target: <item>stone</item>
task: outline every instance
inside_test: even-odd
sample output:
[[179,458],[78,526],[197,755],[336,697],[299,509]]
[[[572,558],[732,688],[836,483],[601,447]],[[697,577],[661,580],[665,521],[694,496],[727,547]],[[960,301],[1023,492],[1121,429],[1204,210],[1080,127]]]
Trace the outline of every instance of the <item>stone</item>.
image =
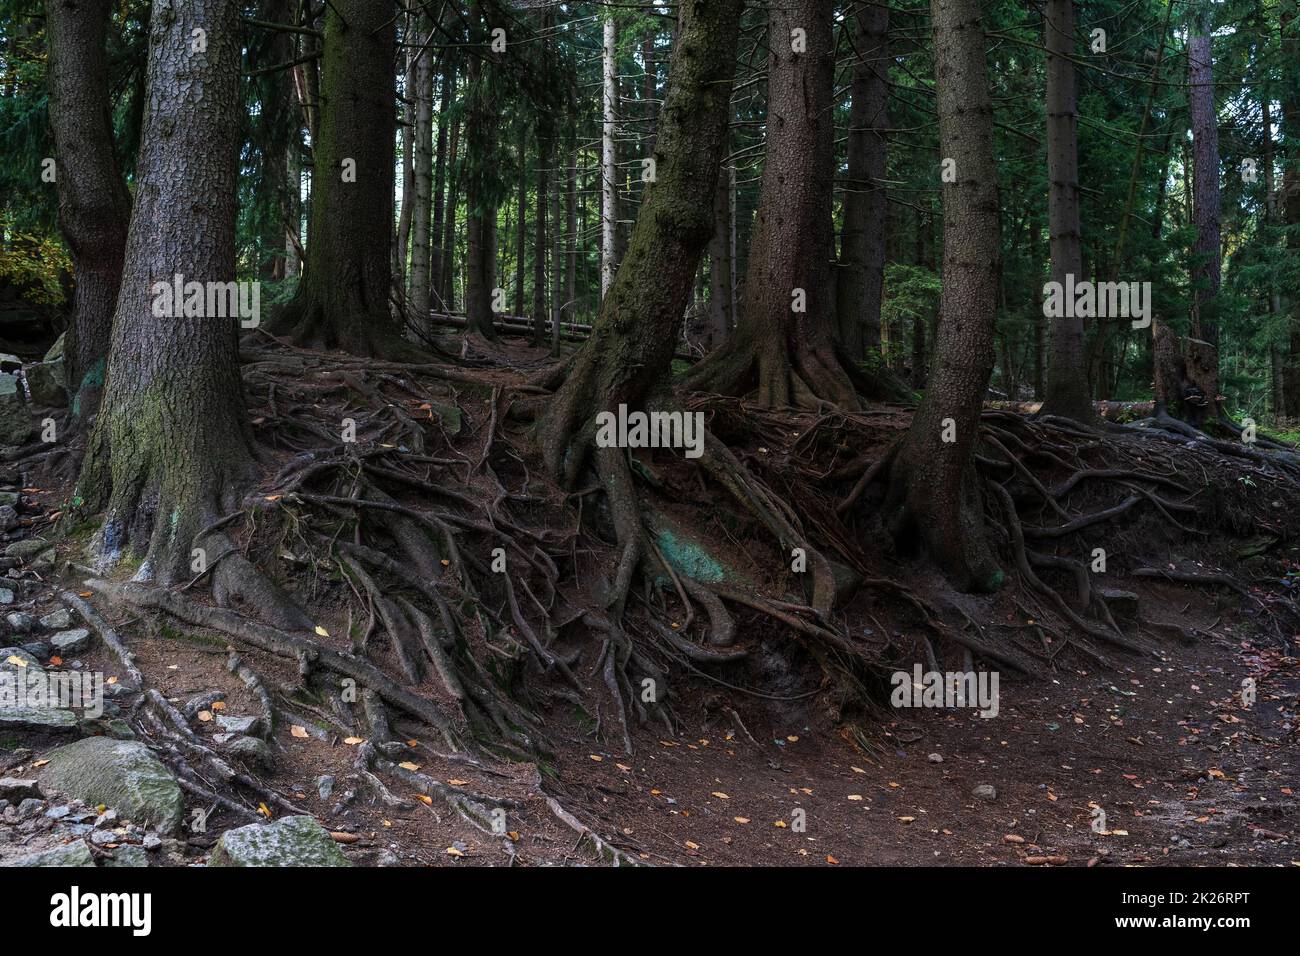
[[63,359],[66,337],[66,331],[58,336],[43,358],[43,362],[51,362]]
[[30,559],[35,557],[52,546],[50,542],[42,538],[35,537],[11,543],[5,549],[6,556]]
[[260,717],[228,715],[223,714],[216,717],[217,726],[226,733],[248,735],[260,737],[265,735],[265,723]]
[[941,754],[937,753],[930,753],[927,758],[930,763],[938,764],[943,763],[943,758]]
[[329,775],[322,775],[316,778],[315,782],[319,796],[323,800],[327,800],[332,795],[335,781],[333,776]]
[[142,842],[143,848],[148,851],[153,851],[159,849],[163,844],[163,839],[156,834],[149,833],[145,835]]
[[209,867],[350,866],[350,864],[330,835],[314,818],[307,816],[290,816],[270,823],[249,825],[226,831],[218,841],[208,862]]
[[53,652],[52,648],[48,643],[41,641],[31,641],[23,644],[21,649],[42,663],[47,662],[51,657]]
[[9,505],[0,505],[0,532],[6,532],[18,527],[21,523],[19,516],[15,508]]
[[78,723],[76,714],[69,710],[44,707],[13,707],[0,709],[0,730],[22,731],[52,733],[76,732]]
[[65,407],[68,403],[68,395],[64,386],[65,364],[63,360],[59,359],[30,364],[23,368],[33,407]]
[[35,853],[0,864],[7,867],[94,867],[95,863],[89,849],[83,841],[77,840],[71,844]]
[[244,736],[239,736],[228,742],[225,746],[226,752],[248,764],[266,769],[270,769],[274,764],[274,755],[266,742],[256,738]]
[[20,820],[26,820],[41,814],[45,805],[43,800],[38,797],[28,797],[21,800],[17,806],[17,815]]
[[2,647],[0,651],[0,671],[12,671],[16,672],[21,669],[34,668],[38,671],[42,670],[39,660],[29,651],[20,647]]
[[46,816],[53,820],[61,820],[68,817],[72,814],[72,810],[70,806],[66,805],[54,806],[46,812]]
[[91,632],[84,628],[77,628],[56,633],[51,639],[50,643],[55,653],[61,656],[67,656],[83,652],[89,648],[91,643]]
[[994,786],[986,784],[982,784],[975,787],[972,791],[972,795],[978,799],[988,802],[994,802],[997,798],[997,792]]
[[[24,400],[20,383],[16,375],[8,372],[0,372],[0,446],[24,445],[35,435],[36,428],[31,412]],[[1,363],[4,356],[0,356]]]
[[150,866],[148,853],[142,847],[129,844],[123,844],[114,849],[111,856],[104,859],[101,865],[105,867],[119,868],[124,867],[146,867]]
[[183,812],[182,792],[174,776],[142,742],[93,736],[56,749],[45,755],[48,762],[41,770],[38,778],[44,790],[56,790],[92,805],[102,804],[117,810],[124,818],[147,825],[165,834],[175,833],[180,826]]
[[0,504],[17,507],[21,500],[21,493],[16,491],[0,491]]
[[66,608],[60,608],[43,616],[39,619],[41,626],[47,629],[56,631],[68,629],[72,626],[73,622],[70,611]]
[[1101,589],[1099,595],[1115,616],[1119,618],[1134,619],[1137,615],[1140,599],[1136,593],[1120,589],[1108,589]]
[[40,798],[42,794],[38,781],[34,780],[7,777],[0,779],[0,797],[12,801],[18,802],[30,798]]
[[23,634],[32,630],[36,623],[36,619],[32,615],[25,612],[16,611],[8,613],[4,618],[14,632],[18,634]]
[[14,603],[15,595],[13,591],[8,588],[0,587],[0,605],[9,605]]

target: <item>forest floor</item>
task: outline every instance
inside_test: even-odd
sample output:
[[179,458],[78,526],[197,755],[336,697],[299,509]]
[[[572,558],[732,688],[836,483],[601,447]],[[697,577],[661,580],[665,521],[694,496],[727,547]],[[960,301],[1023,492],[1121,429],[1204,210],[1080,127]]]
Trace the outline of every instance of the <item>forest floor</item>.
[[[1023,581],[980,599],[952,593],[926,563],[870,552],[873,564],[937,607],[972,618],[984,641],[1001,628],[1017,662],[1041,644],[1032,675],[1001,666],[998,716],[984,718],[973,708],[889,708],[888,673],[925,662],[923,629],[905,600],[868,582],[849,604],[842,626],[880,645],[882,685],[876,707],[846,709],[769,617],[741,614],[737,639],[751,659],[673,680],[672,731],[629,721],[632,752],[626,752],[590,649],[573,669],[590,708],[555,703],[539,715],[549,745],[536,760],[496,760],[483,753],[451,753],[430,727],[394,711],[391,730],[410,776],[386,776],[379,786],[357,758],[364,740],[315,719],[285,715],[268,738],[275,760],[255,781],[287,805],[314,816],[336,834],[350,860],[361,865],[542,865],[609,862],[613,846],[629,861],[679,865],[1300,865],[1300,811],[1292,789],[1300,784],[1300,660],[1287,653],[1296,620],[1276,615],[1278,584],[1295,540],[1280,532],[1267,582],[1259,562],[1238,568],[1243,592],[1116,572],[1107,583],[1136,597],[1143,622],[1159,621],[1161,634],[1143,627],[1142,653],[1098,647],[1065,625],[1025,616],[1034,606]],[[82,590],[130,646],[140,672],[177,709],[192,700],[220,700],[190,720],[193,733],[208,742],[222,716],[257,713],[258,697],[226,668],[230,636],[176,623]],[[780,596],[783,587],[761,568],[753,529],[717,516],[716,493],[684,494],[666,466],[649,497],[676,528],[717,523],[712,540],[727,554],[726,571]],[[1186,536],[1157,516],[1161,529],[1125,519],[1132,565],[1220,570],[1234,545],[1289,525],[1297,500],[1283,499],[1277,526],[1244,526],[1232,542]],[[87,580],[83,539],[59,544],[59,562],[17,566],[21,608],[39,616],[57,607],[59,592]],[[473,461],[512,430],[492,412],[498,393],[452,385],[446,398],[461,410],[446,449]],[[42,529],[72,496],[67,481],[24,471],[25,527],[15,538]],[[795,416],[783,444],[770,416],[750,432],[744,457],[796,457],[819,416]],[[485,795],[505,811],[505,836],[485,831],[418,784],[430,780],[457,793]],[[186,831],[165,862],[176,866],[203,862],[223,829],[248,822],[219,806],[204,832]],[[908,412],[890,405],[858,416],[875,438],[854,442],[854,456],[881,449],[907,426]],[[0,777],[33,774],[47,740],[0,740]],[[348,634],[337,590],[303,587],[297,592],[329,634]],[[295,662],[240,645],[239,652],[270,688],[294,684]],[[588,572],[566,576],[564,607],[593,604],[593,571],[613,559],[597,538]],[[53,826],[0,839],[0,860],[59,840]],[[121,659],[98,643],[77,658],[81,669],[121,676]],[[938,670],[962,670],[962,647],[935,640]],[[399,670],[386,645],[369,653],[390,674]],[[1256,700],[1242,700],[1243,680],[1254,680]],[[231,794],[237,802],[256,809],[256,796]],[[724,404],[713,420],[726,429]],[[408,396],[412,412],[428,405]],[[584,839],[584,825],[604,840]]]

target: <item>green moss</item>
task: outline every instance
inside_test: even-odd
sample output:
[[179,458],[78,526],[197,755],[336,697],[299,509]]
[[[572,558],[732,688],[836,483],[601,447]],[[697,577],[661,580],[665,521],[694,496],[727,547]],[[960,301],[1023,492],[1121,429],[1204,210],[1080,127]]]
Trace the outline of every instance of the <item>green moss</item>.
[[722,581],[725,577],[723,566],[696,542],[679,538],[671,530],[662,530],[658,536],[658,546],[667,561],[679,571],[697,580],[708,582]]

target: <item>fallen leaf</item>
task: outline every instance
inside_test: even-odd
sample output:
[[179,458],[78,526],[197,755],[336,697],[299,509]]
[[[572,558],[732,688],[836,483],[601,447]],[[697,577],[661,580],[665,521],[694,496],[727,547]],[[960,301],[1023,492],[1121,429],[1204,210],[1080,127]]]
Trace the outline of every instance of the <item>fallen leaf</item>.
[[327,637],[329,636],[329,632],[323,627],[319,625],[315,625],[314,631],[318,636]]
[[418,771],[421,765],[408,761],[404,761],[399,764],[400,767],[409,771]]
[[737,823],[742,824],[748,824],[751,819],[739,816],[732,817]]
[[204,710],[197,713],[198,719],[202,722],[212,722],[213,716],[211,712]]
[[455,857],[464,857],[466,854],[461,851],[454,846],[450,846],[445,849],[446,854]]
[[264,815],[267,819],[271,819],[272,814],[264,801],[258,805],[258,812]]
[[298,725],[291,725],[291,735],[297,738],[307,738],[309,735],[305,727]]
[[415,794],[416,799],[427,806],[431,806],[433,802],[431,797],[427,795],[421,794]]
[[362,738],[352,736],[344,739],[344,743],[351,746],[355,746],[364,742]]
[[730,799],[727,794],[719,791],[717,791],[710,793],[713,797],[724,800]]
[[453,786],[462,786],[467,785],[468,781],[461,779],[457,778],[453,778],[448,781],[448,783]]
[[828,854],[826,857],[826,863],[833,865],[838,865],[839,861],[833,856]]
[[1003,838],[1004,842],[1015,844],[1023,844],[1025,841],[1024,837],[1016,834],[1006,834]]
[[226,706],[225,702],[221,701],[215,701],[211,706],[211,710],[215,711],[219,711],[224,710]]

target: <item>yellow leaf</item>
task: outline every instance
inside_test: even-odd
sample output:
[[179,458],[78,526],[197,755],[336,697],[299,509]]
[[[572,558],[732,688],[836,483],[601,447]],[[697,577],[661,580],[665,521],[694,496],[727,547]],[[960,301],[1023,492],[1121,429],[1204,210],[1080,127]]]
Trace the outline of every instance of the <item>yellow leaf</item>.
[[864,797],[860,794],[851,794],[846,798],[851,801],[862,801]]
[[11,664],[21,668],[25,668],[29,665],[25,660],[15,655],[10,655],[6,660],[6,664]]
[[327,637],[329,636],[329,632],[323,627],[319,625],[314,628],[314,631],[318,636]]
[[407,745],[410,747],[415,748],[419,746],[419,741],[415,739],[411,739],[406,741]]
[[595,762],[599,762],[603,761],[603,757],[598,755],[589,755],[590,759]]
[[711,793],[713,797],[724,800],[730,799],[726,793],[716,791]]
[[307,730],[303,727],[299,725],[291,725],[291,735],[297,738],[306,738],[309,736]]
[[417,771],[420,769],[420,765],[409,761],[404,761],[399,764],[400,767],[411,771]]
[[49,763],[49,759],[42,759],[32,763],[32,769],[38,769]]
[[699,845],[689,840],[684,843],[685,847],[691,850],[695,850],[699,849]]
[[751,819],[739,816],[732,817],[737,823],[742,824],[748,824]]
[[348,745],[354,746],[363,743],[363,739],[358,737],[353,736],[345,738],[343,742]]
[[416,794],[416,799],[428,806],[431,806],[433,802],[431,797],[421,794]]
[[463,857],[466,855],[454,846],[446,847],[446,854],[456,857]]
[[462,779],[456,778],[451,779],[447,782],[453,786],[462,786],[467,785],[468,781]]
[[788,828],[788,824],[783,820],[778,820],[774,822],[774,826],[778,828]]
[[116,676],[112,676],[107,679],[106,683],[109,685],[114,685],[118,683]]
[[273,816],[265,802],[261,802],[258,807],[258,812],[262,814],[269,819]]
[[833,856],[828,854],[826,857],[826,863],[833,865],[838,865],[839,861]]
[[224,710],[226,706],[225,702],[219,701],[215,701],[211,706],[211,710],[215,711],[219,711]]

